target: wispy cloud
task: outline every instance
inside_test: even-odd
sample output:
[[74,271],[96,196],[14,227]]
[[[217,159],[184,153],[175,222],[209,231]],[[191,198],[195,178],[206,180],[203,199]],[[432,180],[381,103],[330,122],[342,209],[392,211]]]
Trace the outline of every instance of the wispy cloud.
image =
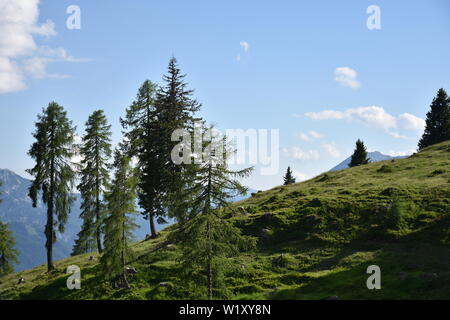
[[336,142],[326,142],[322,144],[322,146],[325,150],[328,155],[333,158],[337,158],[341,156],[341,152],[338,149],[335,143]]
[[323,135],[313,130],[311,130],[307,132],[306,133],[302,132],[298,134],[298,136],[301,140],[306,141],[311,141],[323,138]]
[[239,63],[245,55],[246,55],[249,50],[250,46],[248,42],[244,40],[243,40],[241,41],[240,42],[240,46],[243,50],[244,51],[243,54],[238,54],[236,57],[236,59]]
[[250,46],[248,42],[244,40],[242,40],[241,42],[240,40],[240,46],[245,50],[243,51],[248,52]]
[[325,110],[317,112],[309,112],[305,113],[305,116],[314,120],[329,120],[327,119],[341,120],[354,121],[362,123],[369,127],[381,129],[388,133],[395,138],[408,138],[391,129],[400,129],[422,131],[426,122],[418,117],[408,113],[404,113],[396,117],[385,111],[383,107],[377,106],[367,106],[365,107],[360,107],[347,109],[343,111],[333,110]]
[[316,150],[304,150],[298,147],[293,147],[289,148],[282,148],[281,150],[284,155],[292,158],[298,160],[317,160],[321,157],[320,156],[319,152]]
[[36,44],[35,37],[38,36],[49,38],[56,35],[55,25],[50,19],[42,24],[38,24],[39,12],[39,0],[0,0],[0,94],[4,93],[20,91],[26,89],[26,78],[29,76],[36,78],[64,78],[68,75],[52,74],[47,73],[46,69],[48,64],[55,61],[76,62],[81,62],[81,59],[77,59],[71,56],[62,48],[53,48],[41,47]]
[[357,79],[357,73],[354,69],[347,67],[339,67],[335,69],[335,81],[336,81],[342,85],[354,89],[356,89],[360,87],[360,83]]
[[292,169],[293,176],[296,178],[296,182],[299,182],[304,181],[308,179],[306,174],[305,174],[294,169],[293,171]]

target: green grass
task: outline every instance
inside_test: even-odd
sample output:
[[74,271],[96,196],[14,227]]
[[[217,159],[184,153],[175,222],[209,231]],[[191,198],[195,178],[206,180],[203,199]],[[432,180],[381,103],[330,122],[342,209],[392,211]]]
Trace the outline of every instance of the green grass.
[[[335,295],[342,299],[450,299],[450,142],[445,142],[428,148],[406,159],[380,162],[335,172],[329,172],[302,183],[277,187],[235,204],[250,214],[244,215],[229,212],[231,221],[241,227],[244,233],[260,238],[257,250],[230,259],[231,268],[224,278],[231,299],[323,299]],[[0,278],[0,299],[176,299],[191,298],[189,288],[179,279],[180,269],[177,260],[179,253],[175,245],[151,253],[152,248],[163,242],[173,226],[163,231],[160,238],[134,244],[137,259],[130,264],[138,270],[138,274],[131,280],[132,290],[116,290],[102,278],[96,253],[94,261],[89,261],[89,254],[69,258],[56,262],[57,270],[47,275],[45,265]],[[71,290],[66,289],[66,267],[73,264],[80,266],[82,271],[82,290]],[[381,290],[368,290],[366,268],[374,264],[381,267]],[[19,277],[26,278],[23,284],[17,284]],[[268,229],[262,237],[262,229]]]

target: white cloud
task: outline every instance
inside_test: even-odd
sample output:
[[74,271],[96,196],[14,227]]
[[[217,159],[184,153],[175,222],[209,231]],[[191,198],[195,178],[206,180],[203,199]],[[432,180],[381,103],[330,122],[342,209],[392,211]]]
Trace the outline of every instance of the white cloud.
[[412,150],[404,151],[391,151],[387,154],[394,157],[399,156],[408,156],[416,152],[416,150],[410,149]]
[[20,69],[15,62],[5,57],[0,56],[0,94],[10,92],[20,91],[25,89],[26,87],[23,79],[23,75]]
[[243,51],[248,52],[250,46],[248,42],[244,40],[242,40],[241,42],[240,40],[240,46],[245,50]]
[[331,142],[327,143],[323,143],[322,145],[325,150],[327,154],[333,158],[337,158],[341,156],[341,152],[338,149],[335,143],[336,142]]
[[296,170],[292,170],[293,175],[296,179],[296,182],[299,182],[307,180],[307,175],[304,174]]
[[346,116],[345,112],[330,110],[323,110],[325,111],[315,112],[308,112],[304,115],[314,120],[319,120],[338,119],[342,119],[346,118]]
[[335,69],[335,81],[336,81],[342,85],[348,87],[355,89],[359,88],[360,84],[358,80],[357,79],[357,73],[355,70],[348,67],[339,67]]
[[408,113],[404,113],[400,115],[399,114],[398,121],[399,127],[410,130],[416,130],[423,131],[425,127],[425,120],[414,115]]
[[287,156],[291,157],[297,160],[317,160],[321,157],[320,156],[319,152],[316,150],[304,150],[298,147],[293,147],[289,148],[282,148],[282,152]]
[[410,139],[410,138],[404,135],[401,135],[400,133],[393,131],[388,131],[387,133],[394,138],[399,139]]
[[46,69],[48,63],[56,61],[78,62],[76,58],[71,57],[63,48],[51,49],[53,48],[39,47],[35,41],[35,36],[50,37],[56,35],[55,25],[51,20],[47,20],[44,24],[38,24],[39,12],[39,0],[0,0],[0,93],[14,92],[26,89],[25,81],[27,75],[37,78],[44,78],[48,77],[57,78],[62,78],[68,76],[56,74],[47,74]]
[[322,135],[317,132],[313,130],[311,130],[306,133],[299,133],[298,136],[301,140],[306,141],[311,141],[316,139],[320,139],[323,138],[323,135]]
[[324,120],[333,119],[338,120],[357,121],[362,123],[369,127],[381,129],[383,130],[395,138],[409,138],[391,130],[396,128],[410,130],[423,130],[425,123],[423,119],[408,113],[404,113],[396,117],[385,111],[383,107],[377,106],[368,106],[363,107],[351,108],[343,111],[331,110],[325,110],[318,112],[309,112],[305,113],[305,116],[314,120]]
[[348,109],[344,111],[326,110],[318,112],[311,112],[305,113],[305,117],[306,116],[314,120],[318,120],[335,119],[340,120],[345,119],[350,121],[354,120],[362,122],[368,126],[373,127],[387,129],[396,127],[396,121],[395,117],[386,112],[383,107],[375,106],[368,106],[366,107],[361,107]]

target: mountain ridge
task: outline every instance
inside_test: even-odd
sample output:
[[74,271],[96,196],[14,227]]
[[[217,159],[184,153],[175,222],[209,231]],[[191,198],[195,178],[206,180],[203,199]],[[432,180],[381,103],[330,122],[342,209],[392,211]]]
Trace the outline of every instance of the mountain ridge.
[[[409,156],[393,156],[382,154],[382,153],[378,151],[374,151],[372,152],[368,152],[368,156],[369,162],[378,162],[388,160],[396,159],[400,159],[408,157]],[[329,170],[329,172],[341,170],[348,168],[351,161],[351,156],[350,156],[344,160],[334,167]]]

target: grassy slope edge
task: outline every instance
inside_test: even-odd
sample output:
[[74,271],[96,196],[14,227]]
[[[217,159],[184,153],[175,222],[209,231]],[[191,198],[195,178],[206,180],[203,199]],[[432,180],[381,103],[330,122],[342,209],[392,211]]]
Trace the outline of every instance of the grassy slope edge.
[[[235,204],[248,214],[232,215],[231,220],[243,228],[244,232],[260,238],[258,250],[240,255],[232,260],[234,266],[226,276],[229,297],[235,299],[323,299],[335,295],[342,299],[450,299],[450,141],[427,148],[406,159],[374,163],[359,167],[326,173],[307,181],[288,186],[277,187]],[[0,299],[188,299],[189,289],[178,282],[177,247],[172,245],[155,251],[173,227],[164,229],[160,238],[134,244],[137,258],[132,264],[138,271],[131,281],[132,290],[116,290],[100,276],[97,254],[92,262],[87,253],[56,262],[57,270],[48,275],[45,265],[0,278]],[[65,269],[72,264],[80,266],[82,271],[82,290],[67,290]],[[366,286],[366,268],[374,264],[381,267],[381,290],[368,290]],[[20,277],[25,279],[25,283],[17,284]]]

